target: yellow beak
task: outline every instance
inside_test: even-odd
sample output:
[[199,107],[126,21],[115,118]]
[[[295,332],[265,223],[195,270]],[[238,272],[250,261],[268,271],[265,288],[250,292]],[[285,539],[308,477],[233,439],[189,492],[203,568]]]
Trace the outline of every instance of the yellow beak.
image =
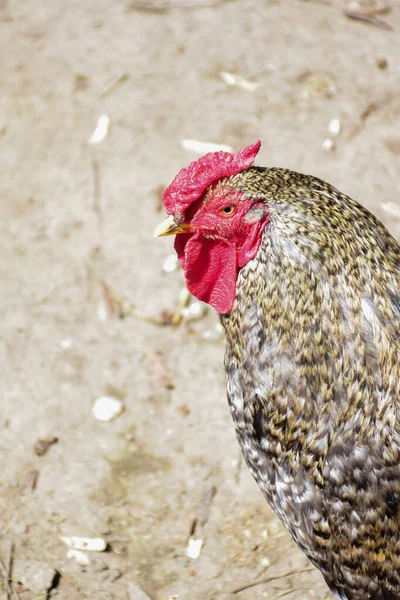
[[192,233],[193,229],[192,225],[183,223],[181,224],[176,224],[172,215],[170,215],[163,221],[157,226],[154,232],[154,237],[166,236],[171,235],[183,233]]

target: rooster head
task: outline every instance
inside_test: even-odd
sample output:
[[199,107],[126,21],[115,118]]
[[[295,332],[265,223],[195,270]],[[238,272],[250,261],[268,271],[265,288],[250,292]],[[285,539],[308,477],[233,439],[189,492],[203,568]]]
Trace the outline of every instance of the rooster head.
[[256,256],[260,245],[263,231],[268,221],[268,213],[263,202],[248,196],[245,188],[235,183],[235,176],[252,166],[261,144],[258,140],[251,145],[233,154],[221,151],[209,153],[180,171],[163,195],[163,202],[169,216],[156,228],[155,236],[171,235],[176,234],[175,249],[184,272],[188,289],[197,298],[211,305],[221,314],[230,313],[236,293],[236,282],[238,271]]

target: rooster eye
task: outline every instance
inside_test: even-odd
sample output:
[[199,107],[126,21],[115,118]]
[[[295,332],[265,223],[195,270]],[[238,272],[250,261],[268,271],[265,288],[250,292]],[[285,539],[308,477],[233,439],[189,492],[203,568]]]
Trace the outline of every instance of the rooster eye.
[[236,210],[236,207],[234,206],[226,206],[221,210],[221,214],[224,216],[230,216],[234,214]]

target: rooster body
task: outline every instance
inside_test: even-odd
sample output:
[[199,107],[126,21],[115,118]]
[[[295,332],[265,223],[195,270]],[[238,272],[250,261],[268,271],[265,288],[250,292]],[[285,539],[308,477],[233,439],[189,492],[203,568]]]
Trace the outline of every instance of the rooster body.
[[[200,257],[190,258],[193,231],[204,241],[208,271],[201,262],[203,277],[214,269],[215,246],[222,240],[224,257],[233,243],[237,256],[235,290],[230,303],[220,299],[221,289],[229,296],[231,287],[220,284],[229,271],[223,269],[216,284],[218,294],[210,292],[209,278],[206,287],[198,287],[198,297],[208,293],[210,303],[230,309],[220,315],[227,341],[225,364],[229,405],[246,462],[264,495],[303,552],[320,569],[336,598],[344,600],[400,600],[400,351],[399,340],[400,298],[400,247],[384,227],[364,208],[321,180],[286,170],[247,167],[210,185],[199,203],[173,215],[178,227],[185,223],[177,249],[182,263],[190,286]],[[230,238],[225,226],[209,225],[204,213],[212,211],[213,203],[222,219],[233,205],[239,224],[233,224]],[[221,199],[228,205],[220,209]]]

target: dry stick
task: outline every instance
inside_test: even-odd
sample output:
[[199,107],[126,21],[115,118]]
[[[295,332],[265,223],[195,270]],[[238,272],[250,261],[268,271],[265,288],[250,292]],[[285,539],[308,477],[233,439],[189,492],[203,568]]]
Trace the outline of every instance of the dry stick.
[[236,484],[239,484],[240,482],[241,473],[243,461],[243,454],[241,449],[239,449],[239,454],[237,462],[236,470],[235,475],[235,480]]
[[103,217],[100,200],[101,191],[100,180],[100,173],[99,162],[95,150],[93,149],[89,160],[92,182],[92,201],[91,205],[96,217],[100,239],[102,239],[103,235]]
[[148,11],[161,11],[173,8],[186,8],[209,7],[216,6],[229,0],[180,0],[154,0],[153,2],[135,1],[131,3],[129,7],[131,10]]
[[344,11],[344,15],[348,18],[365,22],[387,31],[393,31],[393,27],[385,21],[377,17],[364,14],[354,11],[350,11],[346,10],[348,11]]
[[294,575],[314,571],[314,567],[308,567],[310,568],[289,571],[280,575],[274,576],[260,580],[256,582],[251,583],[236,589],[231,592],[233,594],[237,594],[250,588],[277,580],[285,578]]
[[7,559],[6,574],[7,579],[6,582],[6,591],[5,600],[9,600],[10,596],[11,588],[10,584],[11,578],[12,567],[13,557],[13,542],[11,541],[10,543],[8,555]]
[[4,581],[5,591],[6,589],[6,594],[8,594],[9,588],[9,582],[6,569],[1,560],[0,561],[0,570]]
[[100,98],[103,98],[116,91],[120,85],[121,85],[126,82],[129,78],[128,74],[124,73],[118,77],[113,80],[104,90],[100,95]]

